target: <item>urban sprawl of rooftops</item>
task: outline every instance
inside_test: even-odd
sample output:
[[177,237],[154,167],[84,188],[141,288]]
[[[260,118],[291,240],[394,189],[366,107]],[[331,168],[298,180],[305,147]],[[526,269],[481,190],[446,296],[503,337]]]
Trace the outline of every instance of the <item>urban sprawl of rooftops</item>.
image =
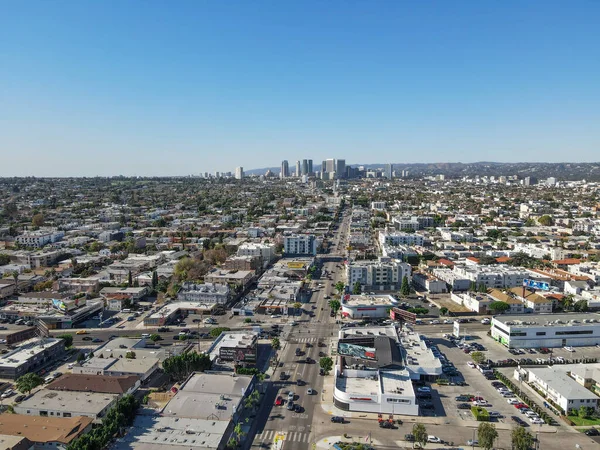
[[[402,302],[403,298],[427,296],[442,315],[492,315],[490,338],[505,346],[534,347],[530,333],[546,335],[543,346],[556,347],[599,344],[598,320],[583,313],[600,309],[600,185],[597,165],[506,164],[352,166],[337,158],[313,166],[312,160],[302,160],[257,174],[239,167],[232,172],[168,178],[119,177],[107,178],[0,178],[0,321],[25,328],[3,330],[0,378],[10,383],[28,373],[42,373],[56,361],[70,361],[58,331],[107,327],[105,338],[75,336],[82,354],[61,386],[49,384],[13,407],[16,414],[23,415],[29,434],[18,435],[42,445],[52,442],[62,447],[110,418],[110,411],[125,396],[161,378],[162,388],[171,389],[176,378],[177,388],[152,406],[161,416],[141,415],[131,419],[131,431],[113,447],[179,446],[222,449],[235,435],[233,427],[245,415],[259,361],[272,366],[257,341],[278,336],[285,340],[300,318],[313,325],[317,305],[307,306],[318,290],[331,310],[331,321],[321,323],[328,337],[323,347],[338,346],[333,364],[334,392],[325,399],[350,411],[371,411],[360,401],[380,402],[386,394],[387,404],[377,403],[380,412],[413,415],[422,414],[411,381],[428,382],[445,374],[447,367],[421,335],[388,324],[368,331],[337,328],[337,308],[343,321],[388,319],[391,307],[403,307],[425,318],[429,305]],[[232,329],[215,327],[216,333],[198,333],[197,347],[184,344],[193,331],[174,328],[173,341],[159,348],[146,341],[191,316],[186,327],[220,324],[239,315],[248,318]],[[189,362],[177,371],[172,361],[197,352],[208,360]],[[287,332],[254,324],[281,318]],[[324,261],[337,263],[340,279],[324,271]],[[14,433],[8,420],[0,423],[4,435]],[[105,377],[120,377],[108,393]],[[130,330],[135,339],[122,334],[107,336],[114,330]],[[154,378],[162,369],[172,377]],[[196,374],[210,366],[215,372]],[[36,423],[29,415],[46,417]],[[192,403],[202,398],[202,409]]]

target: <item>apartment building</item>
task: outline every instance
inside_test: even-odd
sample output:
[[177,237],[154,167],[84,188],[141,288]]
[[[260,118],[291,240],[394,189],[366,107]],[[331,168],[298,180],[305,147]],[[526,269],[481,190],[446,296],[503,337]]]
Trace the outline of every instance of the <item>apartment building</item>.
[[284,252],[285,256],[296,255],[311,255],[315,256],[317,252],[317,241],[315,235],[299,235],[294,235],[284,237]]
[[381,245],[386,244],[396,246],[400,245],[417,246],[422,246],[424,242],[424,237],[420,235],[412,233],[405,233],[385,231],[379,231],[379,241]]
[[275,244],[265,243],[244,243],[239,246],[237,252],[237,256],[256,256],[262,258],[262,267],[265,268],[276,258],[276,250]]
[[529,273],[524,269],[516,268],[500,265],[478,266],[460,266],[456,265],[454,269],[455,274],[461,277],[469,280],[478,286],[483,285],[488,288],[495,288],[499,289],[520,286],[523,284],[523,280],[529,277]]
[[389,258],[380,257],[378,261],[350,261],[346,266],[346,274],[349,286],[353,286],[357,282],[361,284],[366,290],[394,290],[400,288],[402,281],[405,276],[410,280],[411,274],[411,265]]
[[220,284],[210,283],[198,284],[190,282],[184,282],[177,295],[178,301],[185,301],[205,303],[227,304],[230,299],[231,293],[229,286],[226,284]]
[[50,244],[58,241],[64,237],[64,232],[55,230],[39,230],[37,231],[27,232],[15,238],[15,241],[20,245],[27,247],[41,248],[48,244]]

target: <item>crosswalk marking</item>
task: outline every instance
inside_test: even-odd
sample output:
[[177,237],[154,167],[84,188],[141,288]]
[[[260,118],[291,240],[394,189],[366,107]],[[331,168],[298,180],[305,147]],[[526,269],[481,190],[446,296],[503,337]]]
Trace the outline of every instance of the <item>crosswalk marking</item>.
[[294,342],[301,343],[309,343],[316,342],[320,339],[316,337],[300,337],[302,338],[297,338],[293,339]]
[[[309,440],[310,433],[306,432],[284,432],[285,436],[285,441],[298,442],[303,443],[307,443]],[[276,430],[264,430],[260,433],[256,433],[255,439],[262,440],[270,440],[274,439],[279,432]]]

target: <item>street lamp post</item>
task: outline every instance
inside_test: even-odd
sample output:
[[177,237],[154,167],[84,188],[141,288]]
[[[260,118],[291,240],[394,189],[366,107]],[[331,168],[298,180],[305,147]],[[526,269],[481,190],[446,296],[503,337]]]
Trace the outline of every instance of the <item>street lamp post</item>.
[[476,432],[475,428],[473,428],[472,443],[472,449],[474,450],[475,442],[475,430]]

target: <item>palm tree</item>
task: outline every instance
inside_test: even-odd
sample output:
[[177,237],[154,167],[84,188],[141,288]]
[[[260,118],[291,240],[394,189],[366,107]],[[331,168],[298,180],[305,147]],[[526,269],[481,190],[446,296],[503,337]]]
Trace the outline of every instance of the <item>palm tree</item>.
[[562,301],[562,305],[564,310],[568,310],[572,308],[574,304],[574,296],[573,294],[569,294],[565,296]]

